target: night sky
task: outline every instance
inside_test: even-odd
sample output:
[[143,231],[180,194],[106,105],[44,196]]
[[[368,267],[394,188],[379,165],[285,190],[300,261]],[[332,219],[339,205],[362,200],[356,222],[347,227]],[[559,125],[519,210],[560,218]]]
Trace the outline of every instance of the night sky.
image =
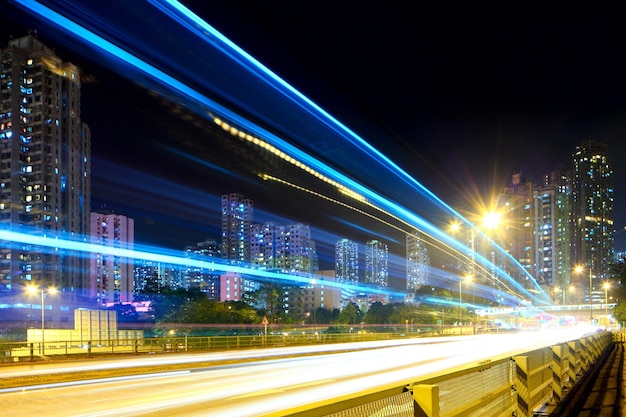
[[486,206],[490,195],[508,182],[512,173],[519,172],[536,184],[560,163],[568,164],[577,144],[590,139],[608,144],[613,159],[617,250],[626,250],[626,64],[620,52],[626,32],[617,11],[604,7],[531,8],[524,4],[477,7],[473,4],[414,5],[344,2],[229,2],[202,12],[201,2],[189,1],[189,5],[220,31],[300,90],[394,158],[416,178],[452,205],[471,210],[479,194]]
[[[576,146],[588,138],[608,144],[613,158],[617,249],[626,251],[626,140],[626,72],[621,45],[626,31],[617,12],[607,9],[535,9],[524,7],[479,8],[467,6],[402,5],[355,2],[220,2],[208,6],[202,1],[183,2],[239,46],[390,157],[448,203],[471,213],[479,199],[487,205],[490,196],[507,184],[512,173],[520,172],[534,184],[560,163],[568,163]],[[223,186],[225,179],[204,179],[202,194],[192,179],[201,173],[177,169],[171,153],[167,164],[156,157],[142,157],[153,139],[163,135],[169,117],[158,110],[158,99],[148,97],[130,81],[101,69],[98,64],[55,41],[51,44],[62,58],[83,68],[83,120],[90,125],[93,137],[94,210],[104,206],[136,218],[137,238],[175,248],[219,235],[219,194],[241,192],[255,199],[260,222],[270,203],[247,192],[245,180],[234,189]],[[22,36],[31,27],[20,15],[9,15],[0,35]],[[122,192],[109,177],[115,171],[129,188]],[[155,173],[169,176],[171,184],[150,184]],[[191,206],[178,204],[181,194],[195,201]],[[124,121],[114,116],[132,112],[133,121]],[[42,41],[48,42],[45,28],[36,28]],[[132,194],[142,195],[142,204],[133,204]],[[177,229],[176,235],[163,233],[164,227]]]

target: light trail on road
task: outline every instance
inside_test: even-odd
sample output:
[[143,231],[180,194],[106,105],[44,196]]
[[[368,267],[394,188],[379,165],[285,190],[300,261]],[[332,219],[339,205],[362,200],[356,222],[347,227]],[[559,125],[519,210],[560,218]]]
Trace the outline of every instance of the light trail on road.
[[[51,374],[54,373],[81,372],[118,369],[123,368],[133,368],[196,363],[201,362],[214,362],[251,359],[260,360],[293,355],[316,354],[343,351],[371,349],[405,345],[418,345],[450,342],[450,337],[434,337],[422,339],[406,339],[317,345],[254,349],[205,353],[180,354],[170,355],[170,354],[139,357],[81,361],[68,364],[63,362],[11,367],[3,369],[2,378],[10,378]],[[460,336],[455,340],[464,340],[473,338],[476,336]]]
[[[155,373],[130,379],[101,379],[42,389],[0,393],[0,403],[20,405],[4,409],[3,416],[44,415],[48,417],[63,416],[146,416],[166,414],[180,416],[278,416],[305,404],[322,404],[347,398],[363,392],[371,392],[395,386],[400,386],[442,373],[448,373],[463,367],[474,366],[484,359],[496,360],[538,348],[572,340],[586,334],[588,329],[571,328],[567,329],[552,329],[548,332],[532,332],[433,339],[407,340],[386,343],[358,344],[364,349],[354,350],[357,346],[323,346],[332,350],[346,350],[322,355],[286,356],[258,361],[192,369],[187,373],[174,372],[157,374],[159,365],[181,361],[206,360],[207,355],[182,355],[178,357],[155,357],[116,361],[98,361],[98,369],[123,365],[145,366],[150,363],[155,366]],[[319,346],[283,350],[285,355],[320,352]],[[85,364],[59,364],[64,371],[89,369]],[[223,353],[232,358],[252,357],[259,351]]]

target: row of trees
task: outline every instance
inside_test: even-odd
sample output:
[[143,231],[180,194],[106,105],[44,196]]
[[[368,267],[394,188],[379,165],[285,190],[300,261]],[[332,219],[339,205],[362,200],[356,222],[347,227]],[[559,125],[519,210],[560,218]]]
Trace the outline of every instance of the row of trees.
[[[356,304],[350,303],[340,311],[336,309],[332,310],[320,307],[315,310],[296,317],[284,310],[280,298],[283,287],[269,283],[262,285],[258,291],[246,294],[243,301],[234,301],[222,302],[207,299],[205,294],[196,288],[186,289],[174,289],[167,287],[156,289],[149,288],[136,295],[137,300],[151,300],[152,310],[151,321],[164,328],[176,324],[185,324],[190,326],[188,332],[206,332],[207,326],[222,325],[226,332],[236,328],[241,329],[248,325],[260,325],[266,317],[270,325],[282,325],[299,324],[336,326],[340,325],[353,326],[361,324],[374,325],[405,325],[409,323],[420,325],[455,324],[463,314],[465,324],[475,321],[471,311],[464,308],[460,311],[455,299],[456,295],[447,290],[428,287],[417,292],[418,300],[425,295],[445,301],[442,305],[421,303],[409,304],[383,304],[378,302],[371,305],[365,314]],[[616,285],[612,295],[619,302],[613,313],[614,317],[621,323],[626,322],[626,288],[622,285]],[[118,312],[118,321],[139,321],[139,316],[133,307],[119,305],[114,307]],[[616,266],[617,283],[622,283],[626,277],[626,266],[622,263]],[[476,300],[479,305],[488,300]]]
[[[169,287],[162,287],[157,290],[148,289],[136,294],[136,301],[151,301],[152,310],[148,321],[155,322],[156,334],[165,333],[167,329],[184,328],[184,333],[191,334],[246,332],[258,332],[259,326],[266,317],[270,326],[303,325],[318,327],[325,326],[334,331],[340,330],[347,331],[352,327],[359,325],[378,326],[403,325],[447,325],[456,323],[459,319],[459,306],[454,303],[444,307],[420,303],[416,304],[385,304],[378,302],[372,304],[365,314],[356,303],[350,303],[341,310],[320,307],[315,310],[297,316],[284,310],[280,301],[282,287],[271,284],[263,284],[259,290],[245,295],[244,301],[232,301],[222,302],[207,299],[205,294],[196,288],[184,289],[173,289]],[[117,305],[111,308],[118,310],[118,321],[123,322],[139,321],[140,317],[131,306]],[[453,295],[447,290],[432,289],[428,287],[423,295],[451,300]],[[464,308],[464,314],[468,323],[471,313]]]

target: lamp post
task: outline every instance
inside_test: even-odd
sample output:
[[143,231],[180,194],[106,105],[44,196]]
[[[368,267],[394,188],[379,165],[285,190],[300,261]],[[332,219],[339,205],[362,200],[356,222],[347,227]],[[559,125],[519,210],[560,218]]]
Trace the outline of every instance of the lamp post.
[[[470,248],[471,262],[470,267],[471,269],[470,276],[465,279],[471,280],[475,275],[475,233],[474,229],[471,225],[469,228],[470,232]],[[462,283],[463,279],[461,276],[459,283],[459,313],[461,325],[463,321],[462,308]],[[450,230],[453,232],[457,232],[461,227],[459,222],[455,221],[450,225]],[[473,295],[474,299],[473,303],[475,304],[475,290]]]
[[591,277],[591,265],[589,265],[589,319],[591,322],[592,325],[593,323],[593,283]]
[[562,296],[562,305],[566,305],[567,301],[566,300],[566,294],[568,290],[570,293],[574,291],[574,287],[573,285],[569,285],[566,289],[565,287],[563,288],[557,287],[555,288],[555,292],[556,292],[560,291]]
[[45,294],[50,294],[52,295],[57,293],[57,289],[53,287],[47,288],[47,292],[44,287],[39,287],[32,285],[27,287],[27,291],[32,294],[40,293],[41,297],[41,352],[42,356],[45,355],[45,351],[44,344],[45,338],[44,334],[45,330]]
[[[476,236],[476,232],[478,229],[472,224],[467,223],[470,234],[470,274],[465,278],[468,282],[476,279]],[[499,226],[501,218],[499,213],[495,211],[486,212],[482,217],[482,229],[490,231],[494,230]],[[459,306],[461,321],[462,325],[462,277],[459,286]],[[454,233],[458,231],[461,227],[461,222],[456,220],[450,224],[450,230]],[[473,289],[473,304],[475,309],[476,301],[476,286]],[[492,262],[494,274],[495,274],[495,259],[492,258]],[[474,316],[474,318],[474,328],[476,325]]]
[[460,277],[459,284],[459,307],[460,323],[462,327],[463,325],[463,313],[462,309],[463,304],[462,299],[462,284],[464,279],[468,282],[468,283],[472,281],[472,277],[473,276],[469,275],[464,278]]
[[462,284],[463,280],[461,277],[459,280],[459,307],[460,323],[462,327],[463,316],[462,313]]
[[608,320],[608,289],[610,288],[610,284],[608,281],[604,283],[603,286],[605,290],[605,315],[607,318],[607,322]]

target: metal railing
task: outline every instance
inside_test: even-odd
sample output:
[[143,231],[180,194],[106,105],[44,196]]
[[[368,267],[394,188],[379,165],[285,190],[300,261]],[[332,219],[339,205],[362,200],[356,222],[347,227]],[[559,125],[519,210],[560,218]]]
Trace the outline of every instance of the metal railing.
[[[603,331],[578,339],[497,360],[490,360],[442,375],[409,381],[390,387],[381,388],[378,392],[358,393],[326,405],[304,404],[296,410],[285,411],[284,416],[303,417],[398,416],[449,417],[466,415],[492,417],[497,416],[522,416],[549,415],[549,409],[558,407],[567,399],[567,395],[600,360],[608,354],[615,343],[624,343],[626,333]],[[342,333],[336,334],[278,334],[259,336],[166,337],[137,340],[127,344],[109,340],[110,345],[78,345],[67,342],[45,342],[45,355],[81,355],[88,356],[131,353],[157,353],[191,351],[209,351],[350,342],[398,339],[406,336],[400,333]],[[0,343],[0,352],[5,351],[5,360],[36,360],[41,348],[40,343]]]
[[198,352],[273,347],[323,344],[388,340],[406,338],[406,334],[400,333],[344,333],[316,334],[308,333],[257,335],[192,337],[188,336],[149,338],[130,340],[102,340],[98,342],[86,341],[9,342],[0,342],[1,362],[35,361],[51,357],[87,357],[107,355],[182,352],[189,351]]
[[360,417],[365,416],[426,417],[479,416],[489,417],[550,415],[550,411],[567,399],[567,395],[591,368],[609,353],[614,343],[624,340],[624,333],[611,333],[605,331],[557,345],[546,347],[495,361],[485,361],[477,365],[443,375],[408,382],[404,385],[384,388],[379,392],[360,395],[355,394],[349,398],[338,399],[335,403],[309,408],[303,407],[283,415],[291,417]]
[[[202,336],[169,335],[161,337],[91,341],[87,340],[57,341],[53,340],[26,342],[0,342],[0,363],[5,362],[32,361],[53,357],[86,356],[150,353],[159,353],[189,351],[202,352],[222,350],[324,344],[387,340],[419,337],[465,335],[476,333],[476,329],[471,326],[434,325],[421,327],[415,332],[400,325],[388,332],[357,330],[351,332],[333,333],[310,331],[275,332],[270,334]],[[479,333],[496,331],[492,329],[480,329]]]

